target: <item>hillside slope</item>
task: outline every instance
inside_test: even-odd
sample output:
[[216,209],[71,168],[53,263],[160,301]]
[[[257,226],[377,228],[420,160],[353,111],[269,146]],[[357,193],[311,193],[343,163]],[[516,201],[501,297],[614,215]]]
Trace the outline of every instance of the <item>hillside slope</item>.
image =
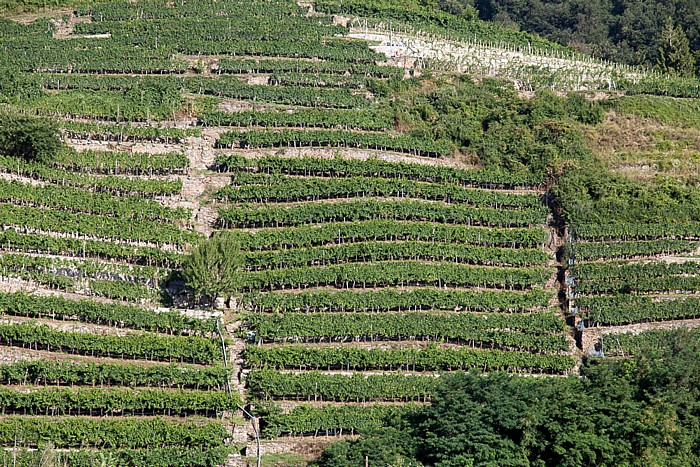
[[[314,456],[326,444],[385,426],[398,417],[419,412],[439,393],[442,381],[461,370],[514,375],[514,381],[576,375],[591,356],[634,353],[634,338],[621,337],[614,350],[604,336],[647,328],[695,327],[698,238],[697,194],[691,180],[631,181],[615,157],[632,143],[610,138],[621,118],[647,119],[646,136],[660,139],[667,151],[646,144],[644,157],[677,157],[693,168],[693,120],[682,115],[695,104],[699,84],[596,61],[532,36],[444,13],[410,18],[411,10],[359,9],[357,2],[301,4],[288,0],[167,3],[151,0],[80,4],[74,12],[24,23],[0,19],[0,224],[0,306],[5,316],[0,328],[3,456],[31,465],[50,455],[58,464],[83,465],[105,458],[108,465],[236,465],[255,455],[258,429],[267,455],[295,450]],[[215,300],[201,301],[183,279],[182,263],[204,239],[219,235],[236,240],[242,260],[237,283]],[[651,135],[663,115],[673,137]],[[624,93],[673,94],[687,98],[629,96]],[[615,91],[593,95],[565,92],[574,89]],[[75,433],[93,433],[79,443]]]

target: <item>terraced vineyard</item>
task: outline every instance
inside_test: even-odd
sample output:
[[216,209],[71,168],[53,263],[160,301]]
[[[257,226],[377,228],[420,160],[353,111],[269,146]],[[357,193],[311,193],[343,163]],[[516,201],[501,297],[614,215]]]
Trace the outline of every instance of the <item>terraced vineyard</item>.
[[[551,178],[523,163],[531,148],[556,155],[575,117],[558,126],[559,109],[540,108],[523,98],[507,112],[534,115],[531,134],[493,109],[474,108],[468,118],[429,132],[416,122],[438,118],[427,105],[416,104],[415,116],[394,101],[431,98],[436,108],[452,106],[447,96],[469,80],[478,98],[516,99],[513,83],[484,79],[483,89],[469,79],[444,73],[444,62],[427,60],[396,68],[407,56],[388,57],[377,44],[358,39],[384,12],[406,27],[400,11],[361,10],[356,2],[319,1],[314,7],[289,0],[204,1],[121,0],[95,3],[63,16],[20,24],[0,17],[0,398],[0,442],[4,464],[39,465],[47,454],[62,465],[177,466],[246,465],[242,456],[256,456],[255,435],[262,433],[264,454],[322,440],[322,444],[376,428],[431,401],[441,377],[462,370],[543,377],[576,374],[582,358],[561,306],[563,230],[552,205]],[[596,354],[629,355],[662,341],[662,328],[632,336],[643,327],[694,326],[698,307],[700,223],[592,224],[574,226],[568,294],[582,349]],[[479,50],[494,42],[509,53],[563,59],[567,86],[573,78],[570,51],[529,35],[474,22],[474,31],[450,16],[415,17],[416,29],[402,31],[418,42],[434,34],[483,35]],[[233,240],[243,259],[235,286],[204,302],[185,282],[184,265],[196,247],[210,237]],[[63,144],[47,158],[12,150],[1,129],[49,125],[54,122]],[[598,86],[613,73],[644,90],[654,83],[636,81],[638,71],[595,64],[583,85]],[[489,168],[471,152],[503,153],[520,169]],[[588,102],[561,99],[561,108],[589,111]],[[555,87],[536,73],[527,86]],[[697,90],[682,83],[674,92],[686,96]],[[436,72],[436,78],[418,79],[424,67]],[[543,144],[519,147],[521,136]],[[478,76],[496,73],[472,64]],[[470,144],[489,131],[497,136]]]
[[699,313],[697,291],[700,287],[700,263],[697,258],[700,247],[698,232],[699,224],[693,223],[663,225],[651,224],[580,225],[574,232],[578,241],[573,244],[574,260],[570,278],[570,293],[576,298],[573,302],[574,310],[578,315],[584,349],[595,355],[628,355],[640,352],[645,343],[663,339],[651,337],[677,327],[695,327]]
[[233,450],[231,430],[237,419],[233,415],[242,396],[229,390],[229,370],[224,367],[222,342],[217,331],[219,316],[208,312],[172,308],[172,298],[177,296],[178,267],[187,248],[202,236],[193,229],[192,210],[168,205],[167,201],[179,197],[182,181],[132,178],[128,174],[152,173],[186,174],[190,163],[183,153],[149,154],[89,150],[78,153],[73,152],[47,166],[33,166],[18,158],[4,157],[5,178],[0,183],[3,216],[0,307],[4,317],[0,323],[2,416],[2,446],[15,448],[3,454],[6,463],[18,458],[21,466],[39,463],[48,443],[61,461],[72,465],[97,462],[101,455],[120,465],[214,465],[222,463]]
[[287,412],[265,418],[263,432],[271,436],[355,433],[369,423],[379,423],[392,402],[428,402],[440,373],[462,369],[501,370],[517,373],[565,374],[575,366],[563,320],[555,308],[553,253],[546,248],[551,240],[546,225],[548,212],[531,177],[410,163],[337,158],[254,157],[238,152],[217,159],[218,170],[230,174],[230,183],[213,194],[219,210],[219,223],[245,250],[244,298],[240,301],[246,316],[239,334],[247,339],[244,371],[250,397],[280,402]]

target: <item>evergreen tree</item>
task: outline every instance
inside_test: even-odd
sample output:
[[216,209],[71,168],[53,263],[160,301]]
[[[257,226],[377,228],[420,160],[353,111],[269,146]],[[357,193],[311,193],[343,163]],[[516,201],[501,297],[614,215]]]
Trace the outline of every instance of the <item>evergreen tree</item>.
[[183,275],[188,285],[193,288],[198,297],[205,297],[213,300],[226,294],[235,292],[240,286],[241,271],[244,261],[239,245],[232,236],[219,234],[201,242],[187,258],[183,263]]
[[692,77],[695,71],[695,59],[690,50],[690,46],[689,41],[682,27],[673,25],[673,20],[669,18],[664,29],[661,38],[661,42],[658,51],[657,65],[662,71],[684,77]]

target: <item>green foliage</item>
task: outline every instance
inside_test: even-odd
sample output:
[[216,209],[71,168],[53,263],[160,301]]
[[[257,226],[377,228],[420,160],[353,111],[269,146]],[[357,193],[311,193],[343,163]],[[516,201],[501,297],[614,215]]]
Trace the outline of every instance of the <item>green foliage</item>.
[[177,267],[185,254],[175,251],[166,251],[156,247],[138,247],[105,241],[56,237],[49,234],[22,234],[11,228],[0,232],[0,243],[9,250],[27,253],[41,253],[54,254],[111,260],[123,260],[134,264],[159,266],[169,268]]
[[[56,166],[33,161],[26,161],[19,157],[6,157],[0,155],[0,171],[7,173],[16,173],[33,179],[55,183],[59,183],[64,186],[123,196],[135,195],[145,199],[160,195],[165,196],[177,194],[182,190],[182,180],[130,178],[110,175],[100,176],[78,172],[72,172]],[[73,151],[65,147],[54,161],[59,164],[67,158]],[[102,131],[94,129],[90,131]],[[97,124],[96,129],[101,127]]]
[[289,345],[274,347],[261,347],[249,345],[246,349],[246,364],[252,368],[269,368],[286,369],[305,368],[321,370],[395,370],[424,371],[451,370],[479,368],[485,371],[497,371],[555,373],[565,373],[574,366],[574,358],[567,355],[545,354],[532,354],[527,352],[494,350],[486,349],[480,350],[467,347],[443,348],[433,344],[421,349],[407,347],[390,349],[337,346],[316,347],[303,345]]
[[164,175],[185,173],[189,165],[189,161],[185,153],[173,153],[157,154],[132,152],[106,151],[85,150],[81,151],[61,151],[53,162],[58,166],[74,172],[78,171],[104,174]]
[[491,343],[501,347],[530,348],[545,351],[566,351],[569,345],[564,335],[558,333],[563,330],[563,322],[558,315],[547,312],[528,314],[492,314],[476,315],[467,313],[451,314],[435,314],[423,312],[406,312],[401,314],[355,313],[332,314],[324,313],[296,313],[285,315],[254,314],[248,317],[246,324],[252,328],[256,338],[264,341],[307,340],[317,340],[351,338],[358,341],[407,340],[448,341],[467,342],[483,346]]
[[263,436],[272,438],[284,435],[299,436],[304,435],[353,434],[363,432],[369,433],[381,427],[394,423],[401,415],[418,411],[418,406],[412,404],[390,405],[369,405],[324,405],[320,406],[304,405],[297,406],[287,413],[283,413],[275,406],[267,407],[263,406],[264,410],[259,410],[259,415],[264,416],[265,424],[262,431]]
[[62,143],[56,126],[45,119],[8,113],[0,110],[0,154],[21,158],[31,161],[51,161],[62,147]]
[[0,202],[8,202],[20,205],[28,205],[63,210],[67,210],[120,218],[125,219],[163,221],[188,220],[191,216],[191,211],[180,208],[168,208],[155,201],[140,199],[135,197],[123,198],[108,194],[87,192],[81,189],[55,185],[35,186],[17,181],[11,181],[1,180],[0,185]]
[[529,172],[543,174],[564,159],[588,160],[590,155],[574,123],[578,121],[599,121],[603,116],[598,104],[585,102],[578,98],[572,98],[568,101],[549,92],[541,92],[533,99],[519,98],[511,84],[499,80],[485,79],[478,85],[468,77],[462,77],[458,80],[439,81],[433,86],[426,86],[427,91],[403,93],[391,103],[399,124],[412,128],[411,134],[426,139],[450,141],[462,150],[477,155],[486,168],[499,168],[518,173]]
[[614,110],[619,113],[626,114],[630,114],[652,119],[668,126],[700,129],[700,101],[697,99],[684,99],[658,96],[642,95],[630,95],[614,99],[608,105]]
[[392,426],[379,428],[367,434],[356,440],[334,443],[327,447],[319,461],[320,466],[333,467],[354,467],[363,465],[366,461],[371,465],[377,465],[415,467],[423,465],[415,459],[416,453],[416,447],[408,427],[405,422],[406,428],[398,429]]
[[191,332],[207,334],[215,331],[215,323],[213,319],[203,319],[191,318],[177,311],[157,312],[134,306],[115,304],[102,303],[98,301],[82,300],[73,300],[58,296],[42,296],[32,295],[21,292],[13,293],[0,293],[0,311],[8,315],[36,318],[59,318],[63,320],[77,320],[90,323],[130,328],[140,330],[184,334]]
[[401,162],[393,162],[377,158],[370,158],[366,160],[358,160],[336,156],[331,159],[308,157],[286,157],[268,156],[254,159],[234,154],[219,156],[216,161],[218,170],[229,172],[249,171],[277,175],[329,176],[336,178],[373,177],[445,184],[451,184],[470,187],[512,189],[538,186],[544,183],[544,174],[515,173],[496,169],[465,169],[446,166]]
[[38,388],[31,391],[13,389],[2,387],[0,391],[0,398],[3,414],[58,415],[134,415],[154,414],[187,416],[196,415],[217,417],[221,412],[233,410],[240,401],[223,391],[198,391],[153,389],[97,388],[85,387],[76,389],[49,387]]
[[609,296],[582,296],[576,298],[576,303],[582,315],[586,320],[586,324],[619,325],[660,320],[695,318],[700,315],[700,299],[691,297],[653,301],[651,297],[625,294],[618,294]]
[[341,203],[308,203],[295,206],[269,206],[245,205],[237,207],[219,209],[220,224],[226,228],[299,226],[313,224],[332,222],[386,219],[413,221],[428,221],[437,223],[492,227],[521,227],[545,224],[548,210],[543,207],[536,209],[508,210],[497,208],[476,208],[455,204],[449,205],[413,200],[351,200]]
[[621,264],[609,263],[602,265],[595,263],[576,263],[574,270],[576,278],[576,289],[578,293],[586,295],[613,293],[685,292],[693,293],[700,285],[700,268],[695,262],[675,263],[651,263],[642,264]]
[[254,271],[247,272],[239,283],[232,284],[237,288],[227,290],[231,292],[242,289],[249,291],[258,290],[276,290],[289,287],[300,288],[310,286],[332,286],[340,288],[376,286],[381,287],[414,285],[425,286],[482,287],[524,290],[544,286],[552,273],[552,269],[543,267],[518,268],[470,266],[444,262],[427,263],[420,261],[384,261],[373,263],[346,263],[327,265],[323,267],[312,266]]
[[582,370],[582,377],[560,378],[526,378],[493,374],[487,376],[463,373],[441,378],[431,404],[416,413],[388,422],[389,428],[376,429],[353,441],[346,441],[327,449],[319,464],[324,467],[353,465],[350,460],[359,455],[372,455],[372,447],[386,459],[402,458],[403,465],[432,465],[449,466],[482,465],[541,466],[550,465],[577,466],[594,464],[604,466],[695,465],[699,462],[697,444],[699,435],[697,406],[700,398],[697,380],[700,375],[700,339],[686,331],[665,332],[651,336],[636,360],[598,360],[586,362]]
[[547,234],[543,228],[492,229],[459,225],[442,225],[429,222],[406,222],[379,219],[370,221],[354,222],[342,222],[282,229],[259,229],[255,232],[241,231],[230,231],[229,235],[235,235],[243,249],[252,251],[265,251],[320,246],[329,244],[342,245],[373,241],[431,241],[443,244],[463,244],[483,246],[496,246],[516,248],[536,248],[547,241]]
[[[55,9],[55,8],[78,7],[78,6],[85,7],[96,2],[93,0],[2,0],[0,3],[0,12],[5,13],[32,12]],[[106,1],[104,0],[96,0],[99,1]]]
[[209,364],[217,362],[221,359],[221,344],[218,340],[194,336],[182,337],[166,336],[154,334],[131,334],[123,336],[95,334],[87,332],[73,332],[57,330],[47,325],[25,322],[25,323],[0,325],[0,343],[7,345],[19,345],[61,352],[81,353],[86,355],[113,358],[125,358],[168,361],[184,361],[200,364]]
[[694,186],[673,178],[661,178],[648,182],[635,181],[621,175],[615,175],[600,166],[585,165],[568,171],[553,190],[557,196],[567,222],[575,227],[581,224],[657,224],[662,225],[678,223],[684,224],[700,220],[700,192]]
[[69,136],[79,139],[87,139],[100,141],[129,142],[176,143],[180,144],[188,137],[203,135],[201,129],[193,128],[185,128],[142,126],[135,126],[128,124],[120,124],[92,122],[69,120],[59,120],[61,126]]
[[573,93],[567,97],[567,104],[568,110],[575,119],[584,124],[597,124],[603,122],[605,111],[604,106],[586,98],[582,95]]
[[292,294],[282,292],[252,293],[245,297],[249,307],[257,311],[292,312],[344,312],[353,313],[363,311],[429,311],[439,310],[523,312],[532,308],[541,308],[548,307],[552,292],[539,288],[524,292],[477,290],[451,290],[432,288],[424,288],[408,290],[386,288],[381,290],[326,291],[328,290],[302,291]]
[[439,379],[433,375],[406,375],[398,374],[364,375],[355,373],[351,376],[339,375],[330,375],[319,372],[306,372],[294,374],[268,370],[252,371],[247,378],[249,390],[259,397],[277,399],[301,397],[315,400],[356,402],[365,402],[374,400],[397,401],[425,400],[432,394]]
[[692,77],[695,71],[695,59],[691,52],[688,39],[683,29],[680,25],[674,26],[672,18],[668,18],[666,25],[663,30],[660,39],[660,44],[657,61],[657,66],[664,72],[677,75],[683,77]]
[[[512,0],[474,0],[473,4],[479,11],[479,17],[484,20],[511,23],[523,30],[604,58],[631,64],[654,66],[659,59],[668,64],[669,50],[678,47],[678,43],[669,47],[668,36],[687,35],[686,43],[682,48],[696,54],[700,49],[700,18],[697,0],[628,0],[621,2],[597,0],[584,3],[574,0],[552,2],[544,0],[531,0],[527,2]],[[693,58],[684,51],[682,60],[688,63]]]
[[216,145],[221,148],[236,146],[242,148],[291,147],[340,147],[396,151],[410,154],[434,157],[447,156],[451,153],[449,144],[442,140],[427,140],[405,135],[393,135],[377,133],[360,133],[344,130],[288,130],[272,131],[266,130],[260,131],[249,130],[245,131],[229,131],[222,134]]
[[175,447],[184,448],[188,447],[208,449],[222,446],[227,433],[225,427],[218,422],[208,421],[203,424],[199,422],[180,422],[159,418],[135,418],[131,417],[113,418],[92,418],[76,416],[63,418],[34,416],[30,417],[4,417],[0,424],[0,444],[4,446],[13,446],[18,444],[25,447],[37,447],[49,444],[57,448],[87,448],[130,449],[149,448],[157,446],[162,448]]
[[201,242],[183,262],[183,268],[182,273],[187,283],[199,297],[203,296],[213,300],[222,296],[225,292],[234,293],[242,287],[241,269],[244,263],[244,258],[241,252],[240,247],[234,237],[225,235],[216,235]]
[[[7,68],[0,68],[0,102],[13,104],[22,102],[25,100],[41,97],[44,93],[39,83],[26,75],[18,73],[14,70]],[[0,12],[3,6],[0,3]]]
[[337,264],[353,259],[357,262],[397,260],[403,259],[414,260],[452,261],[466,264],[502,266],[544,266],[551,259],[550,255],[540,250],[520,250],[475,246],[442,245],[431,242],[419,242],[410,241],[393,243],[357,243],[344,245],[298,249],[292,251],[252,252],[245,254],[246,265],[250,270],[278,269],[319,264],[320,265]]
[[237,174],[232,177],[232,185],[221,189],[214,195],[215,199],[233,202],[258,202],[262,203],[299,201],[363,197],[420,199],[475,206],[510,209],[527,208],[537,208],[542,205],[541,196],[534,194],[500,193],[488,190],[473,189],[451,184],[435,184],[398,179],[384,179],[376,177],[356,177],[339,179],[317,178],[308,177],[301,179],[284,176],[269,176],[262,174]]
[[155,387],[223,390],[228,373],[224,367],[206,367],[167,365],[143,365],[132,363],[122,363],[66,360],[62,361],[37,360],[35,361],[21,361],[16,363],[0,365],[0,383],[8,385],[78,385],[108,387]]
[[211,110],[200,115],[199,119],[202,124],[213,126],[235,126],[239,127],[258,126],[269,128],[286,127],[351,129],[373,131],[384,131],[392,128],[393,124],[388,118],[374,111],[334,109],[296,109],[292,112],[246,110],[238,112],[227,112]]
[[134,220],[127,217],[122,219],[113,217],[107,217],[97,214],[88,214],[80,212],[49,210],[27,206],[16,206],[4,204],[0,204],[0,216],[4,219],[5,225],[10,225],[20,228],[36,229],[40,231],[59,232],[82,235],[102,239],[111,239],[136,240],[164,244],[185,244],[194,242],[201,238],[199,234],[192,230],[185,230],[172,223],[156,223],[144,220]]
[[20,466],[27,466],[46,465],[52,461],[51,465],[77,467],[139,467],[147,465],[151,467],[216,467],[225,463],[229,454],[236,451],[235,447],[226,446],[206,449],[196,448],[169,447],[169,448],[154,447],[142,449],[106,449],[97,451],[88,449],[67,451],[59,450],[53,450],[48,447],[36,450],[3,451],[2,461],[9,465],[15,462]]

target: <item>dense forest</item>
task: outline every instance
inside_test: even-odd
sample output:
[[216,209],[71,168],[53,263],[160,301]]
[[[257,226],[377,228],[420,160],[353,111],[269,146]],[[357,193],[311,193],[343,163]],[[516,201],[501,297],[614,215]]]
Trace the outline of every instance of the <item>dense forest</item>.
[[591,1],[571,0],[440,0],[440,6],[449,11],[459,13],[470,7],[476,7],[480,18],[510,27],[537,34],[551,40],[597,56],[625,63],[653,67],[685,75],[700,74],[700,2],[696,0],[595,0]]

